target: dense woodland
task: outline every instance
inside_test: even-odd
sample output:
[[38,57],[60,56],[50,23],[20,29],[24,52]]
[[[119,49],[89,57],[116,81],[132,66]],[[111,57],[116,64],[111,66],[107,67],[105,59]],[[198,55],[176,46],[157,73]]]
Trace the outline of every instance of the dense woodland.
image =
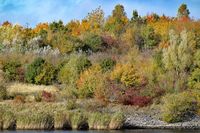
[[[115,6],[110,16],[105,17],[104,12],[100,7],[92,11],[82,20],[72,20],[65,25],[61,20],[49,23],[40,23],[33,28],[11,23],[7,21],[0,25],[0,75],[1,81],[0,98],[3,103],[9,101],[22,104],[29,103],[30,94],[23,94],[19,91],[21,86],[31,84],[36,87],[44,86],[47,87],[56,86],[59,91],[53,92],[44,90],[38,93],[33,93],[34,99],[30,102],[33,104],[40,104],[40,102],[57,103],[69,101],[71,109],[77,99],[88,100],[92,99],[105,106],[112,104],[131,106],[142,108],[154,105],[159,105],[162,111],[161,118],[168,122],[175,122],[182,121],[187,114],[200,114],[200,21],[192,18],[186,4],[181,4],[177,11],[177,16],[170,17],[153,13],[142,16],[135,10],[133,10],[131,19],[127,17],[124,7],[120,4]],[[9,93],[8,86],[18,84],[16,92],[12,95]]]

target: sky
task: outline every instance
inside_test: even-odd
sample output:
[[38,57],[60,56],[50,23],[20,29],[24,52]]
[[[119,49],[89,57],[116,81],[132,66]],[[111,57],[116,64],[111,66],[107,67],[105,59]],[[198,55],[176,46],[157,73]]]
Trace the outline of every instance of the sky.
[[195,19],[200,19],[200,0],[0,0],[0,24],[6,21],[12,22],[14,24],[20,24],[24,26],[28,25],[33,28],[37,23],[44,22],[49,22],[61,20],[65,23],[69,22],[70,20],[77,19],[82,19],[90,12],[100,6],[104,11],[106,16],[110,15],[116,4],[122,4],[125,8],[128,17],[131,17],[132,11],[136,9],[140,15],[144,16],[144,15],[152,13],[156,13],[160,15],[164,14],[168,16],[176,16],[178,7],[183,3],[187,4],[191,14],[189,15]]

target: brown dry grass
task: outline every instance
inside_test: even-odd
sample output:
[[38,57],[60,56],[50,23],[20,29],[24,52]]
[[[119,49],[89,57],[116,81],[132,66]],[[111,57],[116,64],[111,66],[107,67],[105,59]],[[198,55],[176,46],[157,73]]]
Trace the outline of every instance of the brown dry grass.
[[11,95],[22,94],[22,95],[38,93],[44,91],[52,93],[55,93],[59,91],[59,90],[56,86],[52,86],[51,84],[51,86],[39,85],[28,84],[18,83],[12,83],[7,86],[8,95]]

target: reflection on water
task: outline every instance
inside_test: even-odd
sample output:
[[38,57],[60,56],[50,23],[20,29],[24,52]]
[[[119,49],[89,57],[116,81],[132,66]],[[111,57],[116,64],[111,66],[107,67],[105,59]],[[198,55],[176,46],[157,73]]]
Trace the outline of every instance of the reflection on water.
[[86,131],[75,131],[77,130],[69,131],[40,131],[32,130],[26,131],[28,130],[24,131],[26,130],[22,131],[0,131],[2,133],[200,133],[200,130],[164,130],[148,129],[137,129],[133,130],[126,130],[114,131],[116,130],[112,131],[98,131],[94,130]]

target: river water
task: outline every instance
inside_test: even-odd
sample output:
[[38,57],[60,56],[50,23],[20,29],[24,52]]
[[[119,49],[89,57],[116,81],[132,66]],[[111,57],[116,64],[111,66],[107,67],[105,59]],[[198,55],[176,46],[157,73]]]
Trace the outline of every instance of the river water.
[[150,129],[138,129],[134,130],[126,130],[114,131],[116,130],[112,131],[98,131],[94,130],[88,131],[75,131],[77,130],[69,131],[38,131],[34,130],[24,131],[26,130],[22,131],[0,131],[0,133],[200,133],[200,130],[162,130],[154,129],[156,130]]

